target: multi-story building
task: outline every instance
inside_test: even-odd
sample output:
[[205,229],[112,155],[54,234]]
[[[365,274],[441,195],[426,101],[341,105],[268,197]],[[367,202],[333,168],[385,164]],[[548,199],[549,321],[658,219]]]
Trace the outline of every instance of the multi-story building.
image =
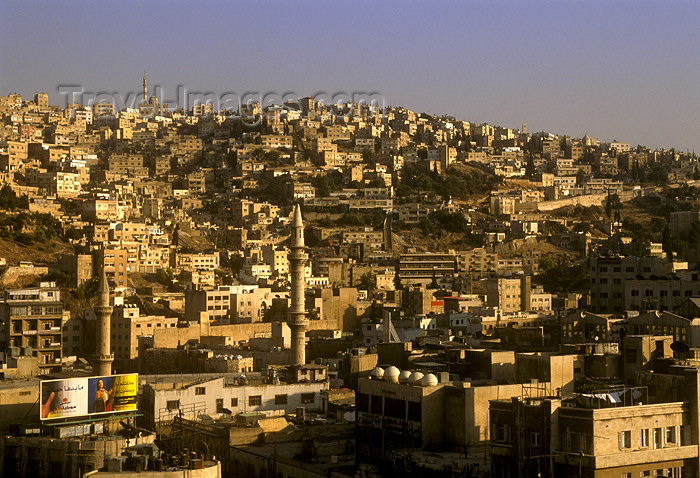
[[40,372],[46,373],[61,369],[63,324],[68,320],[69,312],[65,310],[60,298],[60,291],[54,282],[42,282],[38,287],[6,290],[0,303],[0,320],[4,326],[5,333],[4,350],[11,356],[30,355],[36,355],[38,359]]
[[270,288],[255,288],[251,289],[233,292],[230,297],[230,304],[229,315],[232,323],[249,323],[260,322],[264,319],[265,313],[272,305],[273,300],[287,297],[288,293],[277,292],[273,293]]
[[543,290],[531,287],[531,277],[526,275],[518,278],[492,278],[487,281],[487,306],[497,307],[505,313],[523,311],[547,311],[551,310],[551,294],[543,292]]
[[417,224],[423,220],[427,220],[430,216],[437,208],[437,206],[423,203],[409,203],[405,204],[397,204],[395,208],[398,212],[399,216],[399,220],[407,224]]
[[672,263],[661,257],[608,256],[610,257],[591,257],[590,267],[591,308],[594,313],[612,313],[633,310],[671,310],[678,306],[688,297],[700,295],[700,279],[697,271],[688,271],[686,263]]
[[375,231],[370,228],[365,228],[364,230],[354,231],[344,231],[342,234],[342,243],[358,243],[363,245],[366,251],[377,250],[381,250],[384,243],[384,236],[383,231]]
[[274,277],[288,279],[289,277],[289,270],[288,249],[283,247],[276,247],[272,245],[267,245],[262,247],[262,258],[264,262],[270,265],[272,273]]
[[129,255],[127,249],[106,247],[108,248],[96,250],[93,265],[94,271],[99,271],[104,270],[108,278],[113,281],[116,287],[126,287],[128,284],[127,279],[130,268],[129,261]]
[[179,374],[176,388],[173,383],[149,383],[144,386],[142,404],[143,417],[151,426],[163,420],[170,420],[176,416],[194,419],[202,414],[233,413],[250,413],[263,412],[269,415],[283,415],[287,413],[297,413],[302,408],[306,411],[322,411],[322,392],[329,389],[326,366],[315,365],[299,366],[298,380],[286,383],[264,380],[258,375],[251,373],[236,376],[230,375],[201,380],[199,376],[182,378]]
[[[356,394],[357,432],[357,454],[360,461],[365,463],[390,464],[396,450],[430,447],[434,450],[443,450],[453,448],[467,449],[477,453],[486,445],[490,434],[490,425],[488,415],[488,402],[492,399],[522,395],[523,384],[502,384],[496,385],[483,383],[439,381],[435,375],[429,373],[425,375],[418,371],[400,371],[393,365],[384,370],[378,368],[372,371],[372,379],[360,378]],[[549,382],[542,386],[551,387]]]
[[153,330],[160,328],[176,328],[178,321],[178,317],[150,316],[141,316],[137,306],[116,306],[112,315],[111,328],[111,344],[114,357],[114,367],[121,372],[137,371],[138,347],[138,336],[153,335]]
[[651,311],[628,318],[627,325],[628,333],[636,335],[668,335],[672,336],[675,342],[683,342],[691,348],[696,348],[700,347],[700,318],[688,318],[665,311]]
[[460,272],[481,277],[494,274],[498,271],[498,265],[499,261],[497,253],[488,251],[484,248],[476,248],[469,251],[461,251],[457,252],[458,263]]
[[228,321],[231,296],[231,292],[229,288],[225,286],[212,290],[188,290],[185,294],[185,319],[190,322],[200,322],[200,313],[205,313],[210,321]]
[[649,476],[678,477],[697,476],[698,465],[697,435],[692,431],[697,425],[697,398],[683,402],[647,403],[644,388],[628,388],[619,390],[582,394],[566,400],[554,397],[520,397],[507,400],[492,400],[490,405],[492,476],[527,477],[558,477],[562,476],[599,477],[640,477]]
[[446,145],[440,145],[435,149],[428,150],[428,160],[432,160],[438,162],[442,171],[446,171],[457,159],[457,152],[456,148],[453,148]]
[[429,253],[411,253],[409,254],[401,254],[399,262],[399,278],[404,285],[425,284],[430,284],[434,278],[439,283],[446,283],[451,284],[457,269],[457,262],[455,254]]
[[208,270],[216,270],[219,266],[219,261],[220,257],[218,252],[212,253],[179,253],[171,254],[171,265],[174,269],[187,271]]

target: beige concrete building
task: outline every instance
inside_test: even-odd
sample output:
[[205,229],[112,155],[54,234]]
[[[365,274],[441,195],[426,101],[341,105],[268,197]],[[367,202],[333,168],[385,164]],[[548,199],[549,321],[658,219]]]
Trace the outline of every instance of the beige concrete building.
[[59,290],[54,282],[42,282],[39,287],[5,290],[0,304],[0,321],[3,325],[5,332],[5,338],[2,348],[7,354],[14,357],[22,355],[37,356],[41,373],[47,373],[61,369],[63,324],[69,319],[69,311],[64,310]]
[[451,284],[457,269],[457,262],[455,254],[427,253],[413,253],[411,254],[401,254],[399,262],[399,267],[398,271],[400,279],[403,285],[426,284],[430,284],[434,278],[439,283],[452,285]]
[[220,266],[220,257],[218,252],[213,253],[176,253],[171,255],[171,267],[179,271],[215,270]]
[[651,311],[628,319],[628,333],[635,335],[669,335],[673,337],[673,341],[678,342],[682,342],[692,348],[700,348],[700,317],[691,319],[665,311]]
[[493,307],[497,307],[505,313],[524,311],[551,311],[551,294],[543,292],[543,290],[531,287],[531,280],[530,276],[522,276],[519,278],[498,278],[488,279],[487,284],[487,305]]
[[372,373],[373,379],[359,379],[356,395],[357,430],[357,451],[360,461],[378,463],[391,460],[394,450],[429,447],[434,450],[466,447],[473,450],[486,444],[490,435],[490,427],[488,405],[489,400],[520,395],[523,389],[523,384],[480,385],[467,382],[439,382],[435,376],[414,371],[409,375],[402,376],[397,368],[392,366],[385,370],[375,369]]
[[[616,392],[598,394],[620,400],[620,405],[597,406],[595,400],[572,402],[554,398],[524,396],[507,400],[491,401],[490,410],[492,427],[491,432],[492,474],[496,476],[528,477],[534,472],[546,477],[573,476],[611,478],[639,476],[654,476],[675,477],[696,476],[698,459],[697,438],[691,430],[697,422],[697,410],[693,411],[688,402],[678,402],[651,404],[642,402],[642,392],[638,389],[624,389]],[[638,403],[616,398],[628,395],[630,399],[639,393]]]
[[104,270],[108,278],[114,283],[116,287],[126,287],[128,284],[127,279],[130,268],[129,261],[129,252],[125,249],[109,248],[102,249],[95,251],[93,261],[93,271],[95,272]]
[[114,367],[120,372],[137,371],[137,365],[139,336],[152,336],[155,329],[161,328],[165,329],[177,327],[178,317],[150,316],[141,316],[137,306],[115,306],[112,316],[111,335],[111,346],[115,361]]
[[316,373],[317,366],[312,371],[314,376],[308,375],[307,382],[287,383],[266,383],[260,378],[254,380],[254,373],[236,377],[229,375],[219,378],[204,380],[191,378],[183,383],[181,377],[175,386],[171,382],[145,384],[143,391],[143,412],[145,420],[152,425],[181,414],[185,418],[195,418],[201,414],[210,414],[225,413],[224,408],[233,413],[264,412],[268,415],[273,416],[297,412],[298,408],[303,408],[308,411],[322,411],[321,391],[328,390],[329,386],[324,373]]

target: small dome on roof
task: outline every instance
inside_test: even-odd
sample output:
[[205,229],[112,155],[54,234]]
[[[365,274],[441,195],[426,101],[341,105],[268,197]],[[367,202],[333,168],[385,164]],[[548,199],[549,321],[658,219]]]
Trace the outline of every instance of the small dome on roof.
[[438,380],[436,376],[431,373],[430,373],[426,375],[421,379],[421,384],[424,386],[435,386],[438,384]]
[[407,383],[411,374],[412,373],[408,370],[405,370],[401,371],[398,378],[400,383]]
[[384,375],[384,379],[385,381],[394,382],[398,382],[398,378],[400,374],[400,370],[396,367],[394,366],[390,366],[385,370]]
[[370,376],[373,378],[382,378],[384,374],[384,369],[380,367],[376,367],[371,371]]
[[409,382],[412,383],[419,383],[424,376],[423,372],[415,371],[413,372],[412,372],[409,378]]

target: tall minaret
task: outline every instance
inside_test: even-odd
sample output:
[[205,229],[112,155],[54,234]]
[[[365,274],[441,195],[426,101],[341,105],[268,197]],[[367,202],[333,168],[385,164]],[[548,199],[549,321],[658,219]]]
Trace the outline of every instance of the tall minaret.
[[305,265],[308,257],[305,252],[304,231],[300,205],[296,205],[293,214],[292,232],[289,259],[291,274],[291,305],[289,311],[288,324],[291,330],[291,345],[294,365],[302,365],[306,364],[305,353],[305,337],[308,326],[305,309]]
[[110,305],[110,297],[109,286],[106,274],[103,268],[98,294],[99,302],[95,310],[97,320],[96,335],[96,353],[93,360],[93,371],[95,375],[102,376],[107,376],[112,374],[112,364],[114,357],[111,353],[111,316],[113,308]]
[[148,90],[147,85],[147,80],[146,75],[144,70],[143,83],[143,101],[144,103],[147,102],[148,98],[147,97]]

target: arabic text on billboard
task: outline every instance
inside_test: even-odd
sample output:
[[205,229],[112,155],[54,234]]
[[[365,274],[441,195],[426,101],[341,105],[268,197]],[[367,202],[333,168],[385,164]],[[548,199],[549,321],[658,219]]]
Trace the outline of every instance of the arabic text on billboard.
[[126,374],[100,377],[77,378],[41,381],[41,405],[40,416],[42,420],[49,419],[75,417],[96,414],[103,414],[124,411],[135,411],[137,406],[138,374]]

